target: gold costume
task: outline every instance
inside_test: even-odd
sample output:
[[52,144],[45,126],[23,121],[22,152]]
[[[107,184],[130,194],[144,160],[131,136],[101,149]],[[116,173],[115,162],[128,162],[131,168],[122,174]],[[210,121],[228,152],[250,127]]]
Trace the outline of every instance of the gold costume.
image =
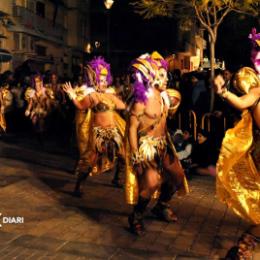
[[5,116],[5,112],[12,106],[13,96],[11,92],[8,87],[3,87],[1,90],[2,100],[3,104],[1,104],[0,119],[0,130],[5,132],[7,127],[6,124]]
[[[157,168],[158,164],[158,161],[155,161],[156,157],[160,160],[159,164],[163,164],[163,159],[167,152],[167,145],[169,151],[175,156],[177,156],[175,148],[170,137],[170,135],[167,131],[166,136],[160,137],[156,137],[145,135],[140,136],[139,141],[139,153],[147,166],[151,166]],[[131,155],[130,146],[128,138],[126,138],[126,177],[125,188],[126,202],[131,205],[135,205],[137,203],[139,194],[137,177],[132,167],[131,160]],[[172,117],[177,110],[179,105],[180,105],[181,97],[179,92],[175,90],[171,89],[167,89],[165,94],[161,94],[168,109],[167,114],[169,113]],[[178,195],[184,195],[189,193],[189,188],[187,180],[185,176],[184,177],[183,186],[177,191]],[[170,98],[175,98],[179,102],[176,104],[171,104]],[[155,199],[159,197],[160,192],[156,191],[153,195]],[[141,131],[143,134],[143,130],[139,130],[139,135]],[[168,100],[166,96],[168,96]],[[163,165],[159,165],[161,167]],[[128,131],[125,132],[128,133]]]
[[[100,153],[104,152],[104,141],[106,144],[109,140],[113,139],[117,145],[119,149],[120,154],[124,154],[123,140],[125,128],[125,121],[120,117],[116,111],[113,111],[115,120],[115,127],[104,128],[100,127],[92,127],[93,123],[93,118],[94,114],[93,109],[88,109],[87,111],[83,110],[77,110],[76,115],[76,132],[77,140],[79,151],[79,160],[75,170],[76,174],[80,172],[86,172],[89,166],[93,167],[92,168],[92,172],[89,174],[92,175],[103,173],[113,168],[114,161],[110,161],[105,154],[102,157],[102,164],[98,163],[95,159],[94,163],[90,157],[98,152]],[[77,93],[78,97],[78,100],[82,100],[86,94],[94,93],[94,90],[89,92],[78,89]]]
[[25,92],[25,100],[29,103],[31,99],[32,101],[32,107],[30,111],[30,118],[34,117],[32,116],[37,116],[37,118],[43,118],[47,116],[50,111],[50,106],[54,99],[55,98],[52,89],[48,88],[43,88],[42,92],[40,92],[40,95],[38,94],[36,90],[30,87],[28,87]]
[[[252,125],[253,127],[252,117],[249,111],[244,111],[242,115],[242,119],[238,122],[234,128],[227,131],[224,139],[217,164],[217,196],[235,211],[238,215],[255,224],[260,224],[260,173],[255,164],[251,155],[251,149],[253,142],[253,138]],[[259,160],[257,163],[259,166]]]
[[5,118],[4,113],[1,112],[0,115],[0,130],[5,131],[6,131],[6,122]]
[[232,207],[236,214],[237,214],[246,220],[254,224],[260,224],[260,173],[259,169],[260,161],[259,154],[260,140],[259,131],[258,129],[254,129],[252,116],[250,110],[244,110],[241,119],[235,126],[235,127],[227,131],[223,140],[221,149],[217,165],[217,175],[216,192],[221,201],[225,202],[228,206]]

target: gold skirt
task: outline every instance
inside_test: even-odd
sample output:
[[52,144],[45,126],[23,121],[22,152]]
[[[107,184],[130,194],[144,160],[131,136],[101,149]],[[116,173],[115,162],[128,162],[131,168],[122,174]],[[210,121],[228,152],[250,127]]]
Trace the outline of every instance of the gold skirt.
[[[224,137],[217,165],[217,175],[216,192],[220,200],[224,202],[234,210],[237,215],[254,224],[260,224],[260,178],[259,165],[259,157],[257,162],[255,156],[254,160],[251,153],[254,141],[253,138],[253,126],[252,117],[249,111],[244,111],[242,115],[242,119],[238,122],[234,128],[227,131]],[[259,144],[259,138],[258,140],[258,146]]]

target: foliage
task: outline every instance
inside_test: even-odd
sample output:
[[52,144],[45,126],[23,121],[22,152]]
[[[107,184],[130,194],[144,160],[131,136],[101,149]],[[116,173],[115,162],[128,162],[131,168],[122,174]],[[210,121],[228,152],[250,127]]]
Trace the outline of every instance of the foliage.
[[169,17],[174,16],[178,18],[185,18],[193,16],[197,17],[202,24],[202,26],[209,25],[215,26],[220,24],[225,16],[230,12],[234,11],[237,12],[257,16],[259,16],[260,8],[260,0],[133,0],[130,4],[134,6],[135,12],[142,16],[146,19],[150,19],[157,16],[165,16]]

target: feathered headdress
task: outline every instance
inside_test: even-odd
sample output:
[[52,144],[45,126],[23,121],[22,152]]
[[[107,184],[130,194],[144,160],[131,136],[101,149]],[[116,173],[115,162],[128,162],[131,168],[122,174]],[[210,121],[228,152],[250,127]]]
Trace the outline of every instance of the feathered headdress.
[[251,34],[248,35],[249,39],[251,39],[253,44],[253,47],[260,47],[260,33],[257,33],[256,28],[252,28],[252,30]]
[[148,97],[148,92],[154,79],[155,79],[158,68],[158,65],[155,60],[152,59],[151,55],[147,54],[143,54],[135,60],[134,61],[131,66],[132,66],[134,74],[134,77],[135,81],[133,85],[133,92],[135,100],[135,101],[144,103],[147,101]]
[[108,85],[111,85],[112,81],[112,78],[110,68],[110,64],[106,63],[103,57],[95,57],[94,59],[89,62],[85,68],[85,72],[87,79],[88,85],[92,86],[96,86],[99,85],[100,80],[100,76],[106,76],[107,81]]
[[260,50],[260,33],[257,33],[256,28],[253,28],[251,34],[249,34],[249,40],[250,38],[252,43],[251,56],[251,60],[254,64],[256,60],[256,56],[257,54]]
[[157,62],[159,68],[165,68],[163,69],[168,70],[168,62],[156,51],[155,51],[151,54],[151,58],[155,61]]

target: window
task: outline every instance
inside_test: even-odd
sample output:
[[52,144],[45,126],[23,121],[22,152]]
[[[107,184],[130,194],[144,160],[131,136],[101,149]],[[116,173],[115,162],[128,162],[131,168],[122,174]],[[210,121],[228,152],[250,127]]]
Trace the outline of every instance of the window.
[[20,50],[20,43],[19,45],[20,41],[20,37],[19,33],[14,33],[14,49],[16,50]]
[[23,34],[22,35],[22,46],[21,46],[23,50],[26,49],[27,49],[27,36]]
[[41,2],[36,2],[36,14],[39,16],[44,18],[45,16],[45,4]]
[[33,52],[34,48],[34,40],[31,36],[30,45],[30,50],[32,50]]
[[46,56],[46,47],[39,45],[35,45],[35,48],[37,55],[42,56]]
[[189,70],[190,68],[190,57],[186,56],[184,58],[184,68]]
[[27,0],[27,7],[30,11],[34,12],[35,8],[34,10],[34,1],[30,0]]

